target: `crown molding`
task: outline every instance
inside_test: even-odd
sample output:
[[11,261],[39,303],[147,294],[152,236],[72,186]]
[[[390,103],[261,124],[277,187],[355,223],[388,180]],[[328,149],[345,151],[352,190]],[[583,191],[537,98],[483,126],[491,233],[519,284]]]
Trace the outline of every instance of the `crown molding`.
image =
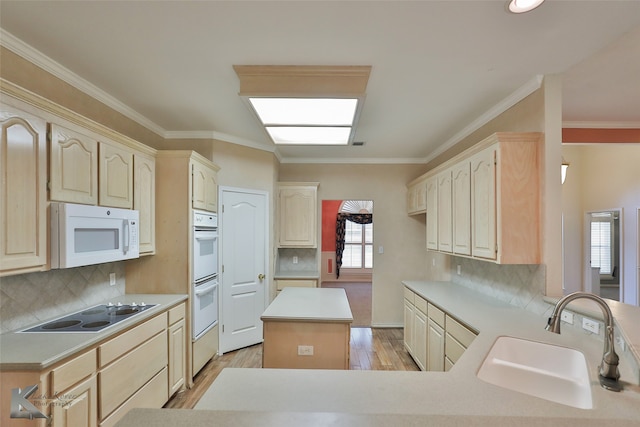
[[423,159],[421,163],[427,163],[446,151],[483,126],[537,90],[541,88],[544,77],[543,75],[536,75],[522,86],[516,90],[497,104],[488,110],[461,130],[439,147]]
[[44,70],[67,83],[91,97],[99,101],[164,138],[166,131],[161,127],[104,91],[63,66],[5,30],[0,27],[0,45],[6,48]]

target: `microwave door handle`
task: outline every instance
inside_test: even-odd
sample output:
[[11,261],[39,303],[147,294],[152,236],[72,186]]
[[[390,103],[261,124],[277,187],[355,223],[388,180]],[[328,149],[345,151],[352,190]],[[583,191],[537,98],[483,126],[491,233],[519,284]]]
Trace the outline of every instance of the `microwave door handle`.
[[124,253],[126,254],[129,250],[130,246],[129,225],[129,220],[125,218],[124,222],[123,233],[123,239]]

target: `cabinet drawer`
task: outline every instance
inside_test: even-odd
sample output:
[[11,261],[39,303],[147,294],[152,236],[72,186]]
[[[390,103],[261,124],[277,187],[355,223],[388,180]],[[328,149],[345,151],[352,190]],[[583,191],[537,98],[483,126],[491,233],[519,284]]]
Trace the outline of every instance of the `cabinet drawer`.
[[168,325],[172,325],[181,320],[185,318],[185,305],[184,303],[170,309],[168,312]]
[[[100,391],[99,406],[100,418],[103,419],[132,395],[160,371],[167,366],[168,361],[167,348],[167,335],[164,331],[154,337],[103,370],[99,374]],[[168,393],[168,384],[166,378],[162,385],[165,395]]]
[[139,390],[108,417],[100,423],[100,427],[113,427],[130,409],[137,408],[161,408],[168,398],[165,386],[167,383],[167,369],[165,368]]
[[409,289],[405,287],[404,290],[404,299],[408,300],[413,306],[415,299],[415,293]]
[[467,328],[451,317],[447,315],[446,324],[446,331],[461,344],[466,348],[469,346],[476,336],[476,334]]
[[276,280],[277,290],[281,290],[286,287],[316,287],[316,280],[310,279],[306,280],[301,279],[301,280]]
[[416,308],[426,315],[427,313],[427,306],[428,304],[426,300],[421,297],[417,295],[415,295],[415,299],[414,304]]
[[462,355],[466,348],[460,343],[455,339],[447,332],[445,340],[445,356],[449,359],[454,365]]
[[428,314],[429,318],[433,320],[436,323],[443,328],[445,328],[445,313],[437,307],[429,303],[428,306]]
[[54,395],[67,389],[81,380],[95,373],[97,368],[97,363],[96,350],[94,349],[77,357],[62,365],[52,370],[51,379],[52,394]]
[[165,312],[109,341],[99,347],[99,353],[100,367],[103,367],[129,351],[158,333],[165,330],[167,325],[167,314]]

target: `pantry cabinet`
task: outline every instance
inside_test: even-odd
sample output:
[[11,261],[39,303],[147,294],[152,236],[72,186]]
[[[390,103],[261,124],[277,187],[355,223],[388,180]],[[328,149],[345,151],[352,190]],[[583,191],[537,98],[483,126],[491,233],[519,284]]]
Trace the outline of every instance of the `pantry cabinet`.
[[317,248],[317,211],[318,207],[317,200],[317,195],[318,183],[290,183],[280,182],[278,185],[278,199],[279,233],[278,246],[282,248],[294,247]]
[[78,131],[55,123],[49,123],[50,155],[49,163],[50,167],[49,181],[50,193],[50,200],[55,201],[94,205],[98,204],[98,144],[97,140]]
[[132,209],[133,203],[133,155],[132,151],[118,144],[111,143],[99,142],[99,204],[102,206],[108,206],[128,209]]
[[540,155],[541,133],[496,133],[455,157],[427,173],[427,249],[505,264],[540,264]]
[[0,222],[3,228],[0,234],[0,275],[20,274],[28,272],[45,270],[47,262],[47,246],[46,151],[46,120],[33,113],[4,103],[0,105],[0,129],[1,135],[0,158]]
[[192,167],[192,205],[194,209],[199,209],[212,212],[217,212],[218,208],[218,188],[217,175],[218,167],[211,165],[194,161]]

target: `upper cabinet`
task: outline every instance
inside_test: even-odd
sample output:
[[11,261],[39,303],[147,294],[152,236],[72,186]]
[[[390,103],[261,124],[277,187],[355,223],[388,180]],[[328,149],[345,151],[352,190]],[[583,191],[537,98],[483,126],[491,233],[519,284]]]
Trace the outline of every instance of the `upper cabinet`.
[[427,196],[426,191],[426,187],[427,183],[426,178],[423,176],[409,183],[407,187],[407,213],[410,215],[425,213],[427,204],[426,199]]
[[540,264],[540,147],[541,133],[496,133],[426,174],[427,222],[427,249],[504,264]]
[[278,194],[279,237],[278,244],[279,247],[294,247],[317,248],[317,212],[318,208],[317,199],[317,195],[318,183],[293,183],[279,182]]
[[132,209],[133,205],[133,152],[129,149],[116,143],[111,143],[99,142],[99,204],[102,206],[108,206],[128,209]]
[[18,274],[31,271],[41,271],[47,268],[47,243],[46,156],[46,121],[35,115],[6,104],[0,104],[0,129],[1,135],[0,158],[0,168],[2,172],[0,179],[0,222],[2,229],[0,240],[0,275]]
[[50,127],[50,200],[74,203],[96,205],[98,201],[98,141],[79,132],[51,122]]
[[133,199],[133,209],[139,210],[139,250],[140,254],[150,254],[155,253],[155,165],[156,161],[155,157],[145,155],[140,153],[135,153],[133,159],[134,167],[133,180],[134,184]]
[[218,181],[217,177],[218,167],[209,162],[201,162],[194,159],[192,167],[192,205],[194,209],[199,209],[212,212],[218,212]]

